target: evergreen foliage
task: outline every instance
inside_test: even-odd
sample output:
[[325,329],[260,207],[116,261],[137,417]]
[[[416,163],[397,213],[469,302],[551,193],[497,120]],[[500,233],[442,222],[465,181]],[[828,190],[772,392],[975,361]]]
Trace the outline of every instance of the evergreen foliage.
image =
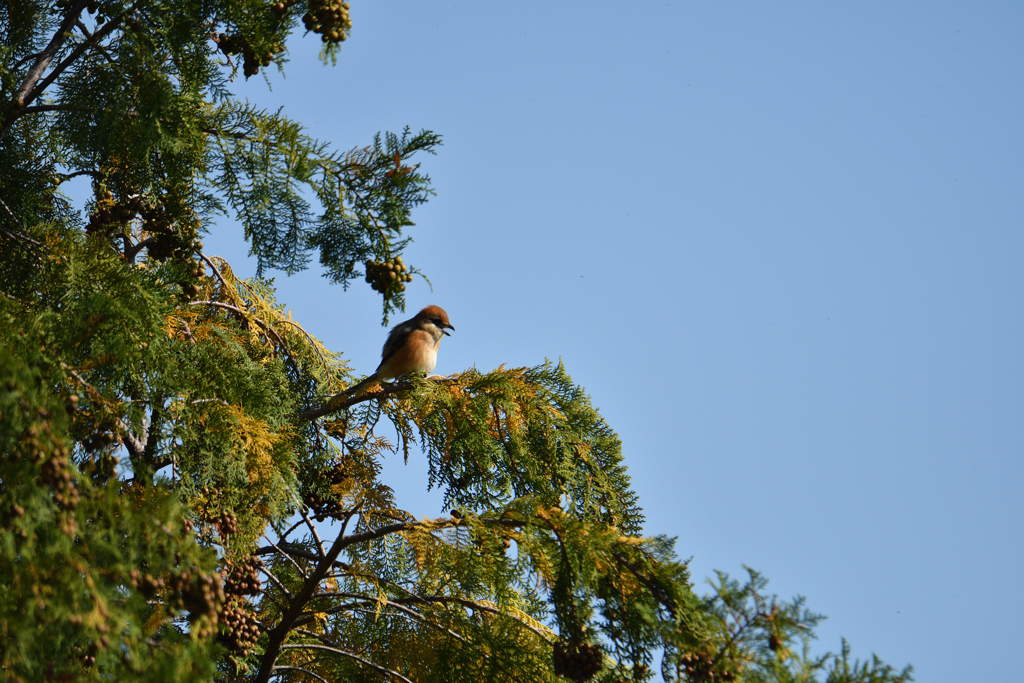
[[[351,24],[347,4],[329,1],[195,0],[164,4],[141,0],[20,0],[0,6],[0,675],[4,680],[287,681],[578,681],[713,680],[893,683],[911,678],[879,661],[852,661],[845,641],[840,654],[812,657],[806,647],[820,618],[793,602],[764,597],[765,580],[753,571],[745,585],[720,575],[709,598],[697,595],[670,538],[643,536],[643,515],[622,459],[620,442],[561,364],[464,372],[443,379],[412,376],[356,395],[344,393],[356,380],[346,362],[284,312],[265,270],[301,271],[316,253],[329,281],[347,286],[364,274],[382,296],[383,319],[404,308],[404,281],[417,270],[401,262],[412,210],[431,195],[429,180],[410,159],[436,150],[441,139],[429,131],[379,135],[362,148],[342,153],[308,136],[298,123],[233,98],[230,80],[285,61],[284,41],[301,23],[324,41],[324,60],[334,60]],[[443,490],[450,514],[418,520],[403,509],[380,474],[380,458],[397,453],[429,460],[429,486]],[[224,215],[239,219],[261,272],[254,280],[237,278],[226,261],[204,253],[201,236]],[[84,174],[95,189],[83,219],[62,192],[64,182]]]

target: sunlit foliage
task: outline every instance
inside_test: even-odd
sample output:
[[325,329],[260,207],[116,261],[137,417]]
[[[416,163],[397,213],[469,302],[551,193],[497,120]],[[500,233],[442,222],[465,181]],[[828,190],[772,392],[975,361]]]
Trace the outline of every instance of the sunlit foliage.
[[[383,319],[403,310],[405,283],[419,271],[401,260],[413,209],[432,193],[418,161],[442,142],[431,131],[383,133],[356,150],[336,151],[280,112],[262,111],[231,96],[231,81],[284,65],[286,40],[301,24],[323,40],[325,61],[335,61],[351,27],[348,4],[334,0],[189,0],[164,4],[142,0],[25,0],[0,6],[0,678],[12,681],[546,681],[743,680],[893,683],[910,679],[881,662],[850,662],[848,650],[815,658],[804,648],[819,617],[792,602],[763,597],[764,580],[754,572],[743,586],[721,575],[710,598],[698,596],[670,538],[648,537],[616,436],[561,364],[462,372],[445,378],[408,377],[358,393],[345,392],[357,379],[339,353],[310,335],[277,298],[267,271],[296,272],[318,257],[328,281],[348,287],[364,276],[382,296]],[[450,513],[416,520],[381,477],[381,458],[392,455],[429,461],[427,486],[441,489]],[[203,252],[202,238],[223,217],[239,220],[260,271],[255,279],[239,279],[225,260]],[[81,214],[65,195],[67,181],[85,175],[93,192]]]

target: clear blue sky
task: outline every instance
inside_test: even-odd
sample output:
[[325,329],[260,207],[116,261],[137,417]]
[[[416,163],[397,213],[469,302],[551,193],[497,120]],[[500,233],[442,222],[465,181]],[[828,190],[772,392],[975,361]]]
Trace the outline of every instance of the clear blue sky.
[[[913,664],[922,683],[1019,680],[1024,551],[1024,235],[1024,3],[405,2],[352,0],[353,33],[335,69],[318,65],[318,40],[292,41],[287,75],[236,83],[238,94],[304,122],[313,134],[344,149],[367,143],[378,130],[431,129],[445,136],[439,157],[421,159],[439,194],[417,213],[406,259],[433,278],[433,293],[420,280],[409,287],[409,308],[435,303],[445,307],[458,331],[442,348],[437,373],[561,359],[620,435],[650,533],[674,534],[699,583],[717,567],[736,575],[746,563],[766,573],[779,595],[805,594],[810,609],[827,614],[818,648],[836,650],[843,634],[861,658],[875,652],[894,665]],[[312,271],[277,282],[296,318],[366,374],[376,367],[383,338],[378,300],[366,285],[345,293]],[[395,457],[386,470],[408,509],[419,515],[439,513],[439,498],[425,494],[425,463]],[[239,228],[225,220],[205,242],[247,274]]]

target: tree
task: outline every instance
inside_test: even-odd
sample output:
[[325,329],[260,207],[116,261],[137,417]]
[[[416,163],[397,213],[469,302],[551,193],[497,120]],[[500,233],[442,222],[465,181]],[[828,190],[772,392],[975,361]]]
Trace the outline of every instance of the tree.
[[[378,135],[366,147],[341,153],[306,135],[300,124],[233,99],[231,81],[284,61],[284,40],[302,24],[324,41],[323,59],[335,59],[350,27],[348,5],[335,0],[286,1],[212,0],[163,4],[142,0],[24,0],[4,5],[0,59],[0,450],[0,670],[7,680],[487,681],[648,680],[659,670],[666,680],[829,681],[892,682],[910,679],[879,661],[851,664],[845,643],[841,655],[792,655],[792,644],[807,641],[818,618],[801,605],[763,596],[764,580],[753,572],[744,586],[721,575],[710,598],[698,597],[670,539],[643,537],[643,516],[622,461],[619,440],[560,364],[466,372],[442,379],[412,376],[359,393],[345,391],[356,379],[343,360],[284,313],[265,270],[296,272],[317,255],[330,281],[347,287],[361,276],[382,296],[384,322],[404,307],[404,286],[417,271],[401,261],[412,210],[432,192],[415,158],[434,152],[442,140],[430,131]],[[429,485],[443,489],[451,514],[419,521],[401,508],[378,471],[384,451],[410,454],[418,447],[429,461]],[[255,279],[239,279],[226,261],[205,254],[200,238],[223,214],[239,219],[261,270]],[[95,189],[84,220],[61,190],[64,182],[84,174]],[[380,435],[382,422],[396,427],[397,443]]]

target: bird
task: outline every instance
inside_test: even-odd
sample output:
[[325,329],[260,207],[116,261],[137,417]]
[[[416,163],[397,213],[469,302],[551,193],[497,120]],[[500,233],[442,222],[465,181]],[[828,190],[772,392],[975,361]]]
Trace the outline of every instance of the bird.
[[374,373],[345,392],[351,394],[372,383],[397,378],[412,372],[430,373],[436,365],[437,353],[441,339],[445,336],[452,336],[446,331],[456,329],[450,324],[448,314],[439,306],[431,305],[424,308],[412,318],[399,324],[392,328],[382,349],[382,360]]

